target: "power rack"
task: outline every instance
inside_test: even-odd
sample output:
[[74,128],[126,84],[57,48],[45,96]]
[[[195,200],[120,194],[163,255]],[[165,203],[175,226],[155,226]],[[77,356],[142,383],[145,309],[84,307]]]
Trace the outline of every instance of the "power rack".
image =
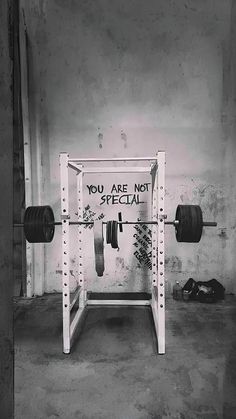
[[[62,234],[62,293],[63,315],[63,352],[69,355],[75,331],[82,325],[87,307],[91,305],[96,306],[106,305],[110,306],[115,305],[150,306],[152,310],[158,345],[158,354],[165,354],[165,272],[164,268],[165,252],[165,242],[164,238],[165,226],[165,151],[159,151],[156,156],[152,157],[102,158],[70,158],[69,153],[61,153],[59,158],[60,164],[61,208]],[[100,300],[88,298],[88,291],[85,286],[83,252],[83,225],[87,223],[83,221],[83,173],[150,173],[152,182],[152,200],[151,204],[152,208],[152,263],[151,286],[151,298],[144,300],[127,300],[123,299],[109,300]],[[78,278],[78,287],[72,300],[70,294],[70,236],[69,232],[70,220],[69,197],[69,170],[71,169],[76,173],[77,180],[78,242],[78,259],[79,263]],[[86,167],[85,165],[93,162],[147,162],[145,166],[133,166]],[[71,312],[78,299],[79,306],[72,320]],[[125,221],[124,224],[135,224],[131,221]]]

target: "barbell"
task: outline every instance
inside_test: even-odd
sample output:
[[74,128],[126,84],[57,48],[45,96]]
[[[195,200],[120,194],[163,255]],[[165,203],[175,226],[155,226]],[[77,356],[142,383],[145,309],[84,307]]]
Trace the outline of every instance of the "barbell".
[[[196,205],[178,205],[176,210],[175,221],[167,221],[165,215],[161,215],[158,221],[122,221],[122,215],[120,211],[118,214],[118,221],[114,220],[105,222],[99,221],[69,221],[69,225],[93,225],[94,229],[94,241],[95,263],[95,268],[98,276],[103,276],[104,268],[104,250],[103,225],[106,224],[106,242],[114,249],[118,249],[118,226],[121,233],[123,230],[123,225],[128,224],[135,225],[140,224],[153,225],[163,222],[167,225],[173,225],[175,228],[177,242],[183,242],[194,243],[200,241],[202,234],[202,230],[204,226],[217,226],[217,222],[204,222],[200,206]],[[26,240],[31,243],[44,243],[51,242],[53,239],[56,225],[62,225],[62,222],[56,222],[54,216],[53,209],[49,205],[44,206],[31,206],[27,208],[24,214],[24,218],[23,223],[13,225],[16,227],[23,227]]]
[[[138,224],[158,224],[159,222],[163,222],[167,225],[172,225],[175,227],[176,239],[179,242],[195,243],[200,241],[202,234],[203,227],[207,226],[212,227],[218,226],[216,222],[209,222],[203,221],[202,211],[200,206],[196,205],[178,205],[176,210],[175,221],[167,221],[165,215],[161,215],[159,221],[122,221],[121,213],[119,213],[118,221],[112,221],[102,222],[102,224],[106,224],[106,235],[107,243],[111,244],[113,248],[118,248],[118,225],[121,232],[122,230],[121,226],[131,224],[137,225]],[[62,225],[62,222],[56,222],[54,216],[53,209],[47,205],[45,206],[31,206],[27,208],[24,214],[24,218],[23,223],[14,224],[14,227],[23,227],[26,240],[31,243],[44,243],[51,242],[53,239],[56,225]],[[94,221],[69,221],[69,225],[94,225]]]

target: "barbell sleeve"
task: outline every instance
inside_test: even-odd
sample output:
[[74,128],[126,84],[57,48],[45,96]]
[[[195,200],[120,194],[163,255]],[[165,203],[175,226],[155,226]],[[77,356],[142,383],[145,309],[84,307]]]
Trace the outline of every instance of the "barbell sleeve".
[[[215,227],[217,226],[217,222],[203,221],[202,224],[203,227]],[[168,225],[178,226],[180,222],[179,220],[175,220],[173,221],[165,221],[165,224]]]
[[178,220],[173,220],[175,221],[165,221],[165,225],[171,225],[176,226],[180,223],[179,222]]

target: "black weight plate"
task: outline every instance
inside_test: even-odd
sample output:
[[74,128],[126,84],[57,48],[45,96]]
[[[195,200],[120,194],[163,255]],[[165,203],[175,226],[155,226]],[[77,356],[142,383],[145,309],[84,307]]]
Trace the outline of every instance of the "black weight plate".
[[179,221],[179,223],[176,227],[176,238],[178,242],[185,242],[192,243],[199,242],[201,238],[203,225],[202,212],[200,206],[196,205],[178,205],[177,207],[175,219]]
[[103,230],[103,226],[102,221],[96,220],[94,222],[94,229],[93,227],[94,235],[94,243],[95,263],[95,269],[99,277],[103,276],[104,268],[105,270],[104,263],[104,257]]
[[41,235],[39,238],[38,223],[39,225],[38,220],[40,216],[40,214],[39,207],[28,207],[25,212],[24,217],[24,230],[25,236],[27,240],[28,241],[32,243],[36,242],[41,241]]
[[49,206],[31,206],[26,209],[24,216],[24,230],[25,236],[28,242],[33,243],[43,243],[50,242],[53,240],[55,228],[54,221],[54,216],[52,208]]
[[54,221],[55,223],[53,211],[51,207],[49,206],[45,206],[45,208],[43,212],[43,224],[44,232],[45,242],[50,242],[52,241],[54,236],[55,228]]
[[[122,214],[120,211],[118,214],[118,221],[121,222],[122,222]],[[121,224],[119,224],[119,231],[122,232],[123,232],[123,225]]]
[[107,221],[106,228],[106,242],[107,244],[111,244],[112,230],[112,221]]
[[118,247],[118,222],[113,220],[112,223],[111,228],[112,232],[111,239],[111,247],[115,249],[119,248]]

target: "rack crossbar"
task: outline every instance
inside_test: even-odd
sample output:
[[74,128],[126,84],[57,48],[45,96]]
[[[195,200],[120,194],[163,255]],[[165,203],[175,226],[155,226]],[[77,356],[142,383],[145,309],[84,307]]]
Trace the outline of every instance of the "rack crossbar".
[[79,286],[75,293],[74,297],[70,304],[70,310],[72,310],[79,296],[81,291],[81,287]]
[[[70,341],[72,340],[75,332],[79,325],[80,323],[81,325],[84,319],[86,308],[82,307],[83,308],[78,308],[77,312],[76,312],[75,316],[70,325]],[[71,351],[67,352],[63,351],[66,353],[68,353]]]
[[88,167],[90,168],[85,168],[83,169],[83,173],[87,173],[90,174],[95,173],[93,174],[100,173],[150,173],[151,168],[149,167],[108,167],[100,168],[102,167],[97,168],[93,167]]
[[88,299],[87,301],[87,305],[94,305],[98,306],[102,305],[123,306],[150,306],[151,303],[150,300],[131,300],[125,299],[121,300],[121,299],[116,300],[112,299],[111,300],[95,299]]
[[77,165],[70,162],[68,162],[68,166],[74,170],[79,173],[80,172],[82,171],[80,167],[77,166]]
[[147,157],[128,157],[122,158],[124,157],[118,158],[119,157],[107,158],[77,158],[69,159],[69,162],[73,163],[88,162],[101,162],[120,161],[124,162],[131,161],[152,161],[157,160],[157,156],[149,156]]

